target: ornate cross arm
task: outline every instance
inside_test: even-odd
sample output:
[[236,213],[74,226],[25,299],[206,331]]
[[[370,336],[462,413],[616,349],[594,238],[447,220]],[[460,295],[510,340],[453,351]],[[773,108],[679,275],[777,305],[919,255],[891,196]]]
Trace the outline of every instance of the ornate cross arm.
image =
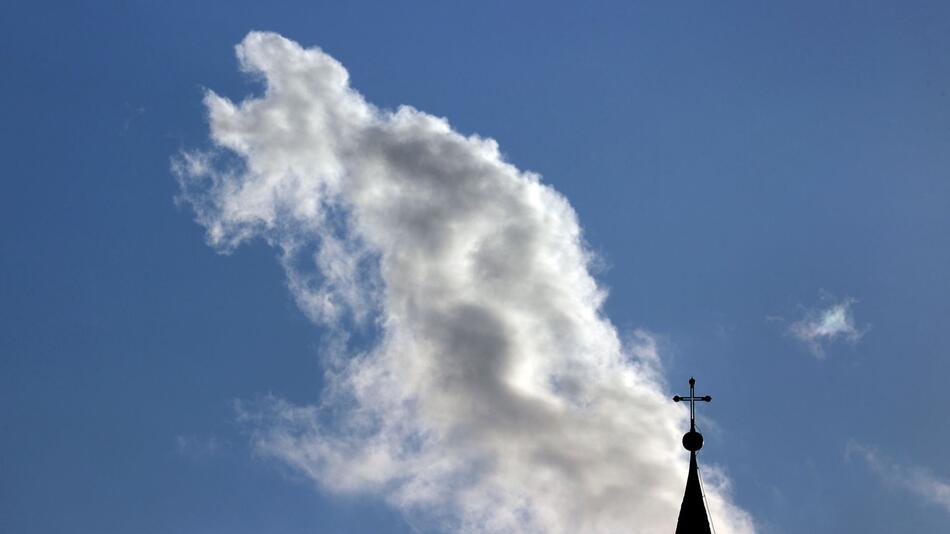
[[695,431],[695,404],[697,401],[704,402],[709,402],[713,399],[710,395],[702,396],[696,396],[694,390],[695,380],[692,376],[689,380],[690,390],[689,396],[685,397],[677,395],[673,397],[673,401],[677,402],[686,401],[690,402],[690,432],[684,436],[684,446],[689,450],[695,451],[702,447],[702,436]]

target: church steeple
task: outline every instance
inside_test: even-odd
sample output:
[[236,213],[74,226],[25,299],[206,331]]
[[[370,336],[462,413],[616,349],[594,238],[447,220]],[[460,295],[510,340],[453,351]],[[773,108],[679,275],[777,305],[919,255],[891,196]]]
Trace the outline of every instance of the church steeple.
[[689,381],[690,389],[689,397],[674,396],[673,400],[677,402],[686,401],[690,402],[690,430],[683,437],[682,444],[690,453],[690,462],[686,488],[680,511],[675,534],[711,534],[709,518],[705,504],[705,499],[700,481],[696,453],[703,447],[703,437],[695,428],[695,401],[711,402],[711,396],[697,397],[694,393],[695,379],[691,377]]

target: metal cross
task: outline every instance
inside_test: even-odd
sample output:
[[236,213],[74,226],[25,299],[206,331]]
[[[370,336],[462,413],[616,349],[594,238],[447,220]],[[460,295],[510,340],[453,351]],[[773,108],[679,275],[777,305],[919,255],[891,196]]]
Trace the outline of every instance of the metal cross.
[[713,399],[709,395],[701,397],[695,396],[694,392],[695,380],[692,376],[689,380],[690,389],[690,393],[689,397],[674,396],[673,399],[675,402],[686,401],[690,402],[690,414],[691,422],[690,431],[695,432],[695,402],[698,401],[709,402]]

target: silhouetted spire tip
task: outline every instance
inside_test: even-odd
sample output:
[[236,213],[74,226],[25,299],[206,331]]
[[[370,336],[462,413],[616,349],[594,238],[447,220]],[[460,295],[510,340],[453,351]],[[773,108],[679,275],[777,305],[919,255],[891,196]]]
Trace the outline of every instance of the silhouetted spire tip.
[[682,443],[685,449],[690,451],[690,463],[686,488],[677,524],[676,534],[711,534],[710,522],[705,505],[705,500],[700,479],[696,453],[703,447],[703,436],[695,429],[695,405],[696,401],[705,402],[710,402],[712,397],[707,395],[700,397],[695,395],[695,377],[689,377],[690,392],[688,397],[678,396],[673,397],[674,402],[688,401],[690,405],[690,430],[683,436]]

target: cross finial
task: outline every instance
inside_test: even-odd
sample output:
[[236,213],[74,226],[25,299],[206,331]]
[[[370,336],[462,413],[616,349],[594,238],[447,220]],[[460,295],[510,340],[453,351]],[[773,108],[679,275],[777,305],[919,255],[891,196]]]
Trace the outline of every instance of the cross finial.
[[695,385],[695,378],[691,377],[689,380],[690,389],[690,393],[688,397],[683,397],[678,395],[673,397],[674,402],[688,401],[690,404],[690,432],[684,438],[684,446],[689,450],[697,450],[702,447],[702,437],[695,430],[695,401],[709,402],[713,399],[708,395],[700,397],[695,395],[694,389]]

